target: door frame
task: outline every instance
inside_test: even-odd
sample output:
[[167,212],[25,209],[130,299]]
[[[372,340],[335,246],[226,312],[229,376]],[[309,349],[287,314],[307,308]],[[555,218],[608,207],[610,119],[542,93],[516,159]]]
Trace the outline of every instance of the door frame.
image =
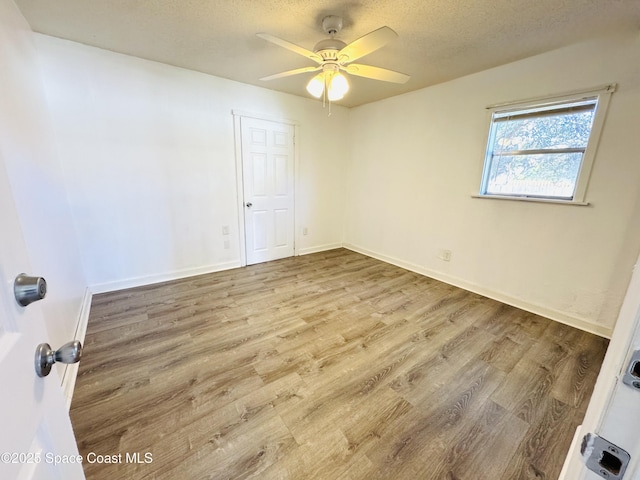
[[234,127],[234,137],[236,173],[236,188],[238,216],[237,218],[238,238],[238,244],[240,255],[240,267],[247,267],[245,218],[244,195],[242,145],[241,118],[251,118],[260,120],[269,121],[292,126],[294,130],[294,146],[293,205],[293,228],[294,256],[298,256],[299,233],[297,227],[300,223],[298,217],[297,201],[298,193],[299,151],[298,143],[300,122],[286,118],[233,109],[232,111]]
[[[559,478],[561,480],[583,480],[588,474],[583,460],[580,455],[580,447],[583,436],[589,432],[598,434],[609,411],[617,386],[621,381],[623,372],[626,368],[633,350],[636,335],[640,328],[640,257],[638,257],[617,319],[609,345],[588,406],[582,424],[578,427]],[[638,464],[637,456],[640,451],[640,441],[633,445],[619,445],[626,450],[632,455],[632,464]],[[640,415],[640,406],[632,415]]]

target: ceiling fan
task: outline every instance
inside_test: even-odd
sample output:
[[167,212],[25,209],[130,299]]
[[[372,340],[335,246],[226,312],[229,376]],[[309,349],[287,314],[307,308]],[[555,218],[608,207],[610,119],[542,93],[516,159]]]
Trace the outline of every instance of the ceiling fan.
[[317,66],[304,67],[264,77],[259,80],[267,81],[304,73],[320,71],[317,75],[312,78],[307,85],[307,91],[316,98],[323,97],[331,102],[339,100],[346,94],[349,88],[348,81],[341,71],[354,75],[371,79],[401,84],[405,83],[410,79],[408,75],[383,68],[367,65],[350,63],[379,49],[395,38],[397,34],[391,28],[384,26],[361,37],[348,45],[335,37],[341,30],[343,25],[342,17],[332,15],[324,18],[322,22],[322,28],[330,37],[317,43],[312,51],[287,41],[266,33],[257,33],[258,37],[285,48],[310,59],[317,63]]

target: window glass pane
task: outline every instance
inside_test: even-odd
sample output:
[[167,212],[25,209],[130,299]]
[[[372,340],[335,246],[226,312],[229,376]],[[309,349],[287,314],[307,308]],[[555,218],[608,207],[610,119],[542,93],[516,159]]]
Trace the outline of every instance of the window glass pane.
[[598,141],[603,123],[603,116],[616,85],[609,85],[598,90],[556,96],[536,101],[531,100],[488,107],[492,111],[491,122],[480,189],[480,196],[487,195],[493,197],[535,197],[567,203],[584,204],[588,178],[593,164]]
[[589,138],[593,121],[594,110],[566,114],[548,115],[537,117],[527,117],[522,119],[506,120],[495,122],[495,139],[493,145],[493,152],[539,149],[575,148],[586,148]]
[[524,195],[544,197],[569,198],[573,197],[582,159],[583,153],[558,153],[554,154],[518,155],[500,155],[492,157],[485,194],[506,195]]

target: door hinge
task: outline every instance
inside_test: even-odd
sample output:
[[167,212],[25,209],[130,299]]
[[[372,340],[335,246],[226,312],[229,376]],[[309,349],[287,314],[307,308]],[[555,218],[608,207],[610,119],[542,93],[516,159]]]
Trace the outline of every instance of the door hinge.
[[630,461],[630,457],[629,453],[605,439],[595,434],[588,433],[583,439],[580,451],[588,469],[594,472],[603,478],[610,480],[622,480],[626,469]]

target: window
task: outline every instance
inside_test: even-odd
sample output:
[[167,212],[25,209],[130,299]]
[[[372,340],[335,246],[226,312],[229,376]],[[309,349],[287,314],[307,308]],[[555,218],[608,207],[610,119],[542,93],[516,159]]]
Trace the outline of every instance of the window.
[[504,197],[515,199],[533,199],[583,204],[587,185],[607,104],[614,87],[610,86],[600,90],[543,101],[537,101],[491,108],[492,115],[481,188],[479,196]]

